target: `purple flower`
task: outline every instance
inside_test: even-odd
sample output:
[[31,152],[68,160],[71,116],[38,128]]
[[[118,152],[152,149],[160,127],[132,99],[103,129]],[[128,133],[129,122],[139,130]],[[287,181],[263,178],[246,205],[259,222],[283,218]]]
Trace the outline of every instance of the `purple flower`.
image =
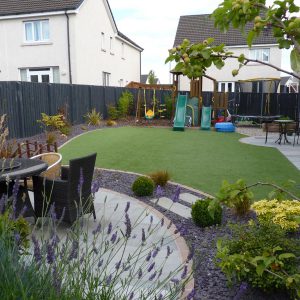
[[106,284],[109,285],[110,285],[112,279],[112,275],[110,274],[106,279]]
[[56,221],[57,215],[56,217],[55,207],[55,203],[53,203],[50,208],[49,213],[50,217],[52,221]]
[[247,289],[248,288],[248,284],[244,282],[242,282],[236,295],[235,295],[233,299],[236,300],[242,299],[241,298]]
[[177,186],[174,194],[172,197],[172,201],[175,203],[178,202],[180,193],[181,190],[179,186]]
[[155,262],[152,262],[150,266],[148,267],[147,271],[150,272],[152,271],[155,265]]
[[168,244],[167,246],[167,253],[166,258],[168,258],[170,256],[171,252],[170,246]]
[[121,261],[120,261],[116,263],[115,266],[116,270],[118,270],[119,269],[121,265]]
[[192,300],[194,298],[195,294],[195,289],[191,289],[193,290],[188,294],[187,299],[188,300]]
[[127,213],[130,207],[130,202],[128,201],[125,208],[125,213]]
[[163,299],[163,295],[164,294],[160,293],[157,299],[158,300],[162,300]]
[[83,170],[84,169],[80,168],[80,175],[78,187],[78,194],[81,195],[82,188],[84,181],[83,174]]
[[72,245],[71,252],[69,256],[69,261],[73,260],[71,259],[76,259],[78,257],[79,245],[78,241],[74,240],[72,243]]
[[141,278],[143,274],[142,270],[140,267],[138,274],[138,279],[142,279]]
[[132,300],[134,296],[134,292],[132,292],[129,297],[129,300]]
[[169,281],[173,282],[176,286],[177,285],[179,284],[179,279],[175,278],[173,278]]
[[98,263],[98,268],[100,268],[101,267],[103,263],[103,259],[100,259]]
[[54,264],[52,273],[53,279],[53,283],[56,290],[57,294],[59,294],[61,290],[61,281],[59,277],[59,274],[58,274],[56,266]]
[[0,201],[0,214],[3,214],[4,212],[7,200],[7,195],[4,193],[1,198]]
[[91,187],[91,193],[94,194],[100,189],[100,181],[101,180],[97,179],[93,181]]
[[111,232],[112,230],[112,223],[110,222],[108,226],[107,232],[108,236]]
[[152,257],[155,258],[157,255],[160,249],[159,247],[158,247],[154,249],[152,253]]
[[153,215],[151,215],[150,218],[150,224],[154,223],[153,222]]
[[152,256],[152,252],[150,251],[147,256],[146,259],[147,262],[150,261],[150,260]]
[[145,231],[143,227],[142,229],[142,242],[145,242],[146,240]]
[[111,237],[111,242],[114,243],[115,243],[115,242],[117,238],[117,230]]
[[125,237],[128,238],[130,237],[132,228],[131,227],[131,222],[129,217],[127,213],[125,215],[125,223],[124,221],[126,228]]
[[191,261],[193,258],[195,253],[195,249],[193,244],[191,248],[191,249],[187,258],[187,262]]
[[47,245],[47,260],[48,264],[50,264],[54,263],[55,259],[55,254],[53,245],[48,242]]
[[159,198],[163,196],[163,191],[160,185],[158,185],[156,189],[155,194],[156,198]]
[[99,222],[97,226],[92,232],[93,235],[95,235],[99,233],[100,233],[101,229],[101,223]]
[[17,199],[17,197],[19,190],[20,186],[19,181],[20,180],[16,179],[14,184],[13,187],[12,191],[12,195],[14,199]]
[[39,263],[42,259],[41,251],[40,246],[38,240],[37,240],[35,235],[33,233],[32,238],[32,239],[34,246],[34,255],[35,261]]
[[165,226],[164,225],[164,218],[162,218],[161,221],[161,227]]
[[14,236],[15,236],[15,241],[18,246],[20,243],[21,237],[19,233],[17,231]]
[[183,271],[181,275],[181,279],[185,279],[187,275],[187,271],[188,269],[186,264],[183,269]]
[[149,277],[149,281],[152,281],[156,276],[157,272],[156,271]]

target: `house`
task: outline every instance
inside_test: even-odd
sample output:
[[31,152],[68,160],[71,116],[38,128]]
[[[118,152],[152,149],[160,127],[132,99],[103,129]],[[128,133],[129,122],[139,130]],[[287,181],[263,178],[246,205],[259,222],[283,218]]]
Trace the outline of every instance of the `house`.
[[0,81],[20,81],[67,83],[112,86],[124,86],[131,81],[140,81],[141,69],[141,56],[142,48],[119,31],[107,0],[0,0]]
[[[220,32],[220,30],[214,27],[214,21],[206,14],[203,15],[189,15],[180,17],[178,26],[174,42],[174,47],[182,43],[183,39],[188,39],[193,43],[198,43],[203,41],[210,37],[214,38],[214,44],[217,45],[224,43],[228,51],[232,52],[238,56],[243,53],[248,58],[256,59],[281,67],[281,52],[270,29],[265,29],[260,36],[255,39],[250,50],[246,41],[246,33],[243,33],[236,29],[231,28],[225,33]],[[233,78],[232,73],[232,69],[238,69],[239,65],[238,60],[227,58],[224,67],[219,71],[214,65],[208,69],[206,74],[217,80],[217,85],[218,91],[235,91],[235,81],[258,78],[280,78],[280,72],[268,66],[256,63],[249,63],[241,69],[238,75]],[[189,90],[189,81],[187,77],[180,76],[179,90]],[[211,80],[203,78],[203,91],[212,91],[214,87]],[[251,25],[246,25],[245,32],[250,31]]]
[[298,93],[299,89],[299,83],[297,79],[292,76],[283,76],[282,78],[281,76],[280,87],[280,92],[283,93]]

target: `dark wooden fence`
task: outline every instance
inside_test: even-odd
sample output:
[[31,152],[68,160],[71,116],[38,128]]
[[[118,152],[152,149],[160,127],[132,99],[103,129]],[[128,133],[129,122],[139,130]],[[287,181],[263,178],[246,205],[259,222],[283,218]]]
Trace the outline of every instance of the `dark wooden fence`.
[[[6,114],[8,118],[8,126],[10,134],[10,138],[22,138],[29,137],[42,132],[42,128],[37,121],[41,118],[41,113],[45,113],[49,115],[57,114],[59,108],[63,108],[67,110],[68,117],[72,124],[80,124],[84,122],[84,115],[89,111],[94,108],[101,113],[104,119],[108,117],[106,108],[110,105],[116,106],[123,91],[128,90],[134,95],[135,109],[138,97],[138,89],[82,85],[35,83],[9,81],[11,82],[0,82],[0,115]],[[289,117],[295,119],[298,112],[299,103],[297,94],[266,94],[242,93],[239,94],[229,93],[229,109],[231,113],[245,115],[284,115]],[[170,91],[156,91],[156,98],[164,105],[166,96],[170,96]],[[213,96],[212,92],[203,92],[203,105],[207,106],[211,105],[211,101]],[[153,90],[146,90],[145,98],[148,106],[153,98]],[[144,93],[142,89],[141,98],[143,104],[144,99]]]

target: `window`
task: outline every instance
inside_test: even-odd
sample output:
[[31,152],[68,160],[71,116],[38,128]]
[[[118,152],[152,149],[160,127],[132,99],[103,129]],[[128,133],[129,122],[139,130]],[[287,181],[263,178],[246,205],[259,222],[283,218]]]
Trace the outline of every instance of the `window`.
[[113,37],[110,37],[110,54],[114,54],[114,44]]
[[37,21],[32,21],[24,22],[25,34],[25,41],[28,42],[38,42],[49,41],[50,37],[49,26],[49,20],[35,20]]
[[125,59],[125,49],[124,48],[125,46],[123,42],[121,45],[121,55],[122,59]]
[[102,51],[106,51],[105,46],[105,35],[102,31],[101,36],[101,49]]
[[235,85],[234,82],[218,82],[218,92],[234,92]]
[[47,67],[43,68],[25,68],[20,69],[20,75],[21,81],[50,83],[58,83],[60,82],[60,78],[59,67]]
[[257,48],[255,49],[250,49],[249,52],[249,58],[252,59],[259,60],[265,62],[269,62],[270,54],[270,49],[268,48]]
[[109,82],[110,76],[111,74],[107,72],[102,72],[103,86],[109,86]]

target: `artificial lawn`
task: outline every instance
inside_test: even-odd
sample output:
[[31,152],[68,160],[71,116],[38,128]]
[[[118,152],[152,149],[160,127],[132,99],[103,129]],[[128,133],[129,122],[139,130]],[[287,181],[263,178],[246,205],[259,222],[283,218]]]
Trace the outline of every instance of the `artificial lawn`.
[[[89,132],[74,139],[61,148],[60,151],[63,156],[63,163],[68,163],[68,160],[94,152],[98,152],[96,166],[102,168],[116,169],[146,174],[160,170],[168,170],[172,180],[214,195],[219,189],[224,178],[231,182],[243,177],[249,185],[258,181],[275,183],[281,185],[285,183],[290,179],[297,183],[289,190],[300,196],[300,172],[275,148],[261,147],[244,144],[237,141],[243,136],[236,133],[222,133],[189,129],[182,132],[175,132],[168,128],[149,128],[123,127],[121,128],[111,128]],[[264,188],[253,189],[257,198],[265,197],[268,190]]]

